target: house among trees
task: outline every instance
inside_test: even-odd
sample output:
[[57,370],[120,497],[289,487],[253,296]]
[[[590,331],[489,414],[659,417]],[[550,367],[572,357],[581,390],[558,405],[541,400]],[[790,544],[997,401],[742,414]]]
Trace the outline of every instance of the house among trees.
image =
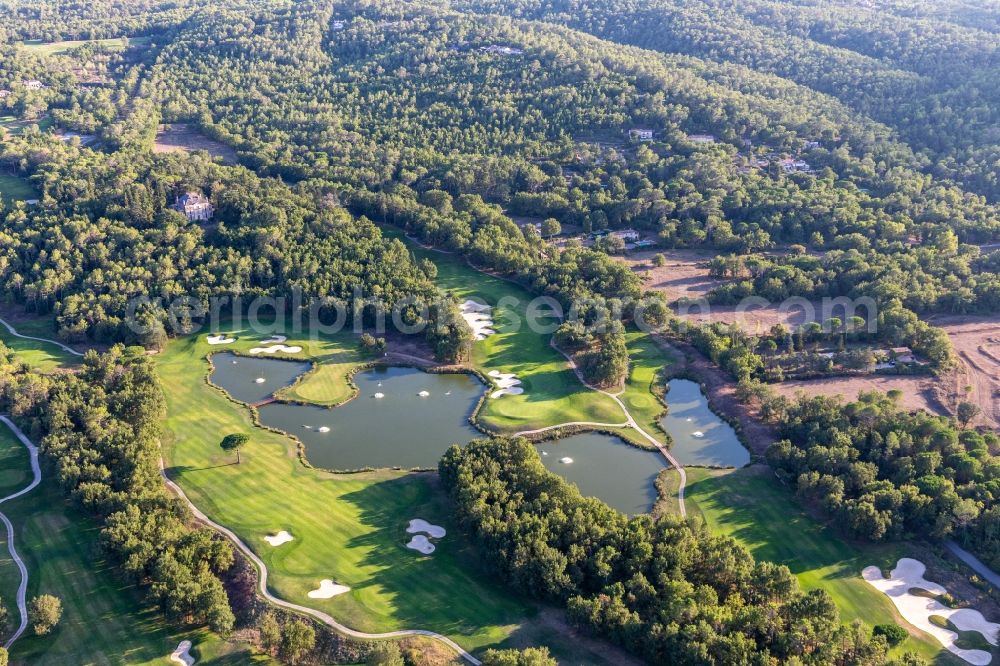
[[627,243],[634,243],[640,240],[640,235],[636,230],[629,229],[612,232],[612,236],[616,237]]
[[495,45],[481,47],[480,50],[486,53],[501,55],[522,55],[523,50],[509,46]]
[[24,80],[22,82],[25,87],[30,90],[40,90],[45,87],[43,83],[38,80]]
[[786,173],[807,173],[811,171],[810,165],[804,161],[791,158],[787,158],[780,161],[779,163],[782,169]]
[[703,134],[688,135],[688,140],[693,143],[700,144],[714,144],[716,140],[715,135]]
[[0,99],[4,99],[8,97],[12,94],[12,91],[4,89],[0,89]]
[[193,192],[186,192],[178,197],[173,208],[184,214],[189,221],[206,221],[211,219],[214,214],[214,208],[208,199],[199,193]]
[[908,364],[916,363],[917,359],[912,351],[909,347],[904,346],[900,347],[895,347],[890,350],[893,358],[897,363]]
[[654,139],[654,131],[650,129],[629,129],[628,134],[629,138],[634,141],[648,141]]

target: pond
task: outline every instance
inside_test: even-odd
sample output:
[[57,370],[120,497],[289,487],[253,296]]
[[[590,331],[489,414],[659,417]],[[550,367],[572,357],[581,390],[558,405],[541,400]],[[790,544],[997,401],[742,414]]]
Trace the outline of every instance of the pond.
[[[411,367],[378,367],[358,372],[353,379],[359,390],[357,397],[336,408],[280,402],[269,403],[258,408],[260,423],[293,435],[302,441],[308,461],[319,468],[346,470],[371,467],[436,468],[440,458],[452,443],[464,444],[483,435],[467,421],[485,387],[475,376],[463,374],[430,374]],[[252,373],[243,370],[244,357],[238,357],[236,365],[223,360],[228,354],[216,354],[212,381],[239,400],[255,402],[263,399],[255,377],[264,376],[270,393],[294,381],[303,364],[275,359],[247,359],[255,362]]]
[[[561,439],[544,442],[536,445],[546,468],[578,486],[583,495],[598,498],[629,516],[650,511],[657,497],[655,482],[657,475],[667,464],[660,452],[643,450],[625,443],[612,435],[597,433],[583,433]],[[559,462],[566,458],[572,459],[572,463]]]
[[666,395],[669,411],[661,420],[661,425],[672,436],[671,452],[682,465],[728,466],[741,467],[750,462],[750,455],[731,426],[710,410],[707,400],[697,383],[682,379],[675,379],[668,382],[668,391]]
[[252,404],[270,398],[274,392],[293,383],[295,379],[309,370],[312,366],[308,362],[268,358],[240,356],[229,352],[212,354],[213,371],[210,376],[211,381],[225,390],[230,396],[239,401]]

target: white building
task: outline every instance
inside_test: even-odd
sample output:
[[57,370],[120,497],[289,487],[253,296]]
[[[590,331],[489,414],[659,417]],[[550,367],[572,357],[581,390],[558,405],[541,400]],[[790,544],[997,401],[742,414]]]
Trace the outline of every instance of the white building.
[[36,80],[24,80],[22,82],[25,87],[30,90],[40,90],[44,88],[44,84],[40,81]]
[[780,161],[779,163],[782,169],[786,173],[807,173],[811,171],[811,167],[806,161],[787,158]]
[[519,55],[523,53],[523,50],[507,46],[495,45],[489,45],[491,46],[481,47],[481,50],[486,53],[501,55]]
[[703,134],[688,135],[688,140],[693,143],[700,144],[715,144],[716,139],[713,135]]
[[654,131],[650,129],[630,129],[628,133],[630,140],[648,141],[654,139]]
[[629,229],[612,232],[612,236],[619,238],[627,243],[634,243],[640,240],[640,235],[637,231]]
[[8,97],[12,94],[12,91],[4,89],[0,90],[0,99],[4,99]]
[[214,208],[209,200],[199,193],[193,192],[187,192],[177,197],[174,209],[183,213],[189,221],[203,221],[210,220],[214,214]]

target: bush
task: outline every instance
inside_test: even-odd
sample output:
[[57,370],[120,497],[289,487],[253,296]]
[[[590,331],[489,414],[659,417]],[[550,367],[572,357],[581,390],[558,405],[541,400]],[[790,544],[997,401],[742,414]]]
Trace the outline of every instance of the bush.
[[894,624],[879,624],[874,627],[873,632],[874,636],[884,636],[891,647],[898,645],[904,641],[908,636],[908,632],[901,626]]

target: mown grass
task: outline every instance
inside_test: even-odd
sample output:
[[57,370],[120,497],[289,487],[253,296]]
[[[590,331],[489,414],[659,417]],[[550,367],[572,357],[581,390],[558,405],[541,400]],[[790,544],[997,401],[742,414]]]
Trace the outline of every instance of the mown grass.
[[8,174],[0,174],[0,198],[9,201],[14,201],[32,199],[37,197],[37,194],[32,186],[26,179],[16,176]]
[[686,504],[689,517],[702,518],[713,532],[732,536],[757,558],[787,565],[805,589],[824,589],[830,594],[839,609],[843,622],[859,620],[869,627],[884,623],[900,624],[918,634],[905,641],[895,652],[913,651],[926,659],[944,663],[955,663],[936,640],[914,629],[900,618],[890,600],[862,579],[861,570],[870,565],[891,569],[899,558],[906,555],[906,544],[855,544],[844,539],[833,527],[813,518],[804,511],[790,489],[785,488],[766,466],[756,465],[735,471],[687,468],[688,480]]
[[[448,519],[448,509],[434,475],[384,471],[336,475],[305,468],[297,458],[295,444],[288,436],[255,427],[248,408],[234,403],[204,380],[209,368],[205,356],[211,351],[239,349],[255,344],[260,339],[236,330],[237,344],[209,348],[203,335],[176,340],[156,359],[157,370],[167,397],[168,412],[164,440],[168,473],[182,486],[193,502],[215,520],[233,529],[268,564],[272,591],[284,599],[322,609],[353,628],[375,632],[417,627],[445,633],[470,650],[517,641],[552,644],[552,648],[567,651],[573,662],[600,663],[596,655],[582,654],[577,644],[555,645],[531,622],[536,610],[488,580],[482,572],[480,556],[468,549]],[[405,547],[407,522],[417,516],[449,528],[433,556],[423,557]],[[243,451],[240,466],[218,446],[223,436],[234,431],[251,434],[251,442]],[[307,595],[324,577],[352,587],[350,592],[328,600],[309,599]],[[299,356],[343,352],[343,341],[303,342],[290,335],[287,343],[307,346]],[[266,544],[263,536],[287,529],[295,540],[276,549]],[[400,432],[400,446],[406,446],[406,432]]]
[[630,371],[620,398],[642,429],[665,444],[667,437],[660,424],[660,418],[667,409],[660,397],[664,388],[663,369],[675,361],[670,355],[653,341],[648,333],[637,331],[629,331],[626,336],[630,360]]
[[[168,656],[182,639],[192,640],[203,652],[214,657],[199,663],[213,664],[238,663],[271,663],[270,659],[252,656],[245,647],[228,642],[203,630],[176,630],[168,627],[158,609],[143,601],[140,591],[122,581],[120,576],[101,555],[99,548],[99,531],[92,520],[66,505],[58,485],[52,479],[43,477],[41,485],[25,495],[0,506],[15,526],[15,545],[29,572],[28,598],[41,594],[55,594],[63,600],[63,617],[57,628],[49,636],[33,636],[30,629],[11,649],[11,663],[19,665],[62,666],[68,664],[107,664],[166,665],[170,663]],[[0,529],[0,594],[9,612],[5,637],[17,627],[16,591],[20,578],[18,570],[6,549],[6,536]],[[0,464],[29,469],[27,452],[6,426],[0,426]],[[1,494],[12,485],[19,487],[12,475],[5,475]],[[30,471],[23,474],[25,485],[30,479]]]
[[[60,369],[72,368],[79,365],[81,358],[71,354],[51,343],[20,338],[11,334],[6,327],[0,324],[0,341],[17,354],[17,358],[39,372],[50,372]],[[12,325],[20,334],[53,339],[57,337],[53,320],[49,318],[26,318],[20,317],[13,319],[7,317],[5,312],[0,309],[0,317]]]
[[384,228],[384,235],[404,240],[418,259],[430,259],[438,267],[437,286],[461,300],[473,299],[485,302],[494,307],[493,314],[497,333],[473,345],[472,364],[484,373],[494,370],[506,373],[515,373],[522,382],[524,393],[516,396],[508,395],[486,401],[479,415],[480,422],[487,427],[504,432],[529,430],[572,421],[622,422],[624,418],[620,408],[608,397],[590,390],[581,384],[561,354],[549,346],[551,334],[532,331],[527,322],[528,305],[534,297],[525,289],[514,283],[476,271],[456,256],[424,249],[408,241],[396,230]]
[[[43,56],[59,55],[89,43],[97,43],[112,49],[126,49],[126,38],[119,37],[96,40],[70,40],[51,42],[44,42],[40,40],[25,40],[21,45],[30,52]],[[142,37],[128,38],[128,46],[136,46],[146,44],[150,39]]]

